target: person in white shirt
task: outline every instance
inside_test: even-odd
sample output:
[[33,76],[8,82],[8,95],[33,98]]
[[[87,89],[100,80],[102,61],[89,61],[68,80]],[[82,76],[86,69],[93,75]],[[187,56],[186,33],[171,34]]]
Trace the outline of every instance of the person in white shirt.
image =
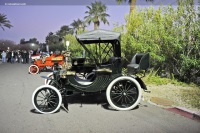
[[2,56],[2,62],[5,63],[6,61],[6,52],[3,51],[1,54]]

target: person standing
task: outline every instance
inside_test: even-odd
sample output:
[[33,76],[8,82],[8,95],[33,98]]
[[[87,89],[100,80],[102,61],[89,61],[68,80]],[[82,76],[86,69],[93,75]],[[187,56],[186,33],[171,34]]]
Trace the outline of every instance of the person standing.
[[17,49],[14,53],[14,61],[17,62],[18,60],[18,54]]
[[24,50],[21,51],[22,60],[21,60],[24,65],[24,60],[25,56],[24,58],[25,54],[24,56]]
[[19,64],[20,62],[21,64],[21,54],[20,50],[17,51],[18,57],[17,56],[18,60],[17,58]]
[[7,61],[8,63],[11,62],[11,51],[8,51],[7,56],[8,60]]
[[26,57],[26,63],[29,64],[29,52],[27,50],[25,55]]
[[11,54],[11,63],[14,63],[15,55],[14,56],[14,51],[12,51]]
[[2,62],[5,63],[6,61],[6,52],[3,51],[1,55],[2,55]]
[[26,64],[26,50],[23,51],[23,57],[22,55],[23,60],[23,64]]

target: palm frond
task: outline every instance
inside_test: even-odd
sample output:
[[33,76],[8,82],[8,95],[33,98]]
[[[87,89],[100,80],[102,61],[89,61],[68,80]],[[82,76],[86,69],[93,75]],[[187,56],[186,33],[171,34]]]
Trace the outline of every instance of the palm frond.
[[10,23],[9,19],[8,21],[6,15],[5,14],[1,14],[0,12],[0,27],[4,30],[5,30],[4,27],[10,28],[13,27]]

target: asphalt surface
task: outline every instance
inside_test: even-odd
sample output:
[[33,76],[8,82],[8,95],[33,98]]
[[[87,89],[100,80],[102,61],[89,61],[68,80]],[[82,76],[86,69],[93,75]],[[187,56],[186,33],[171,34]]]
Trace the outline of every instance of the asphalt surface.
[[19,63],[12,64],[6,63],[2,63],[0,66],[0,133],[200,133],[200,122],[190,119],[153,105],[141,101],[140,105],[136,109],[129,111],[116,111],[111,108],[107,103],[104,94],[91,96],[84,96],[76,95],[69,98],[70,103],[68,107],[69,109],[68,113],[62,109],[57,113],[51,114],[46,115],[37,113],[33,107],[31,100],[32,94],[35,89],[40,86],[44,84],[44,79],[40,78],[41,75],[45,75],[49,74],[44,72],[36,75],[32,75],[28,74],[28,68],[30,64],[17,64]]

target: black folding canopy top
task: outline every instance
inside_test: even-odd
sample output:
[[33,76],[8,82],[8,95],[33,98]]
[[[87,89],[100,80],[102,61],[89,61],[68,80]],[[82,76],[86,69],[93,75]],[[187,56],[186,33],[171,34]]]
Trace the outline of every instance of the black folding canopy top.
[[97,44],[97,45],[101,43],[108,43],[112,44],[113,49],[114,53],[113,53],[115,57],[121,57],[121,53],[120,38],[120,33],[106,30],[98,29],[96,30],[95,30],[84,33],[77,35],[76,34],[76,38],[81,45],[85,48],[84,44]]

